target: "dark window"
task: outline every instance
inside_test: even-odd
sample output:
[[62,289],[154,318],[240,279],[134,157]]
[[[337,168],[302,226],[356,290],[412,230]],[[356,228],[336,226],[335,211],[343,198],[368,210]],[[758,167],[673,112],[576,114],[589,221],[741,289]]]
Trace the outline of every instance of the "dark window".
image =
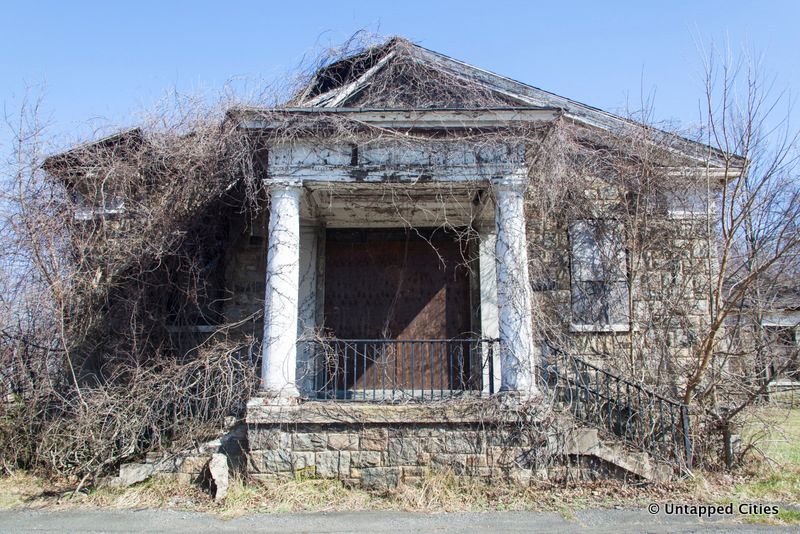
[[577,220],[570,225],[569,232],[571,251],[571,271],[572,329],[579,331],[626,331],[629,327],[629,309],[628,305],[629,289],[627,274],[624,230],[621,223],[616,220]]

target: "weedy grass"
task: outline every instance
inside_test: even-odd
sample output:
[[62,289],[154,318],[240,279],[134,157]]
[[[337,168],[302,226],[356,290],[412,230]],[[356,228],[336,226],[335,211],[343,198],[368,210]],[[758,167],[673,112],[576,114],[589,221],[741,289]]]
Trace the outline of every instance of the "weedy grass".
[[39,477],[23,472],[17,471],[0,478],[0,509],[5,509],[28,505],[38,496],[43,495],[45,491],[45,481]]
[[264,480],[243,480],[237,477],[232,479],[226,499],[218,504],[196,485],[179,482],[169,477],[157,476],[127,488],[103,486],[75,493],[65,484],[59,487],[40,478],[20,473],[6,476],[0,485],[0,508],[20,507],[61,509],[79,507],[92,507],[120,509],[162,508],[209,512],[225,517],[233,517],[253,513],[280,513],[377,510],[428,512],[491,511],[557,511],[567,518],[574,517],[573,511],[593,507],[610,507],[645,503],[654,487],[641,487],[614,481],[586,482],[565,485],[540,483],[529,487],[502,481],[491,482],[461,478],[447,471],[429,474],[413,484],[404,484],[391,490],[375,491],[347,487],[337,480],[307,478]]
[[[127,488],[101,486],[75,493],[67,482],[58,484],[20,471],[8,474],[0,479],[0,508],[30,507],[37,508],[54,508],[95,507],[124,509],[163,508],[208,512],[224,517],[234,517],[254,513],[279,513],[381,510],[427,512],[492,511],[554,511],[573,521],[578,510],[594,508],[621,508],[642,507],[651,502],[737,503],[788,504],[800,502],[800,410],[771,407],[762,410],[761,416],[769,422],[770,433],[762,442],[764,457],[753,460],[737,475],[696,472],[693,477],[669,484],[656,485],[627,483],[613,480],[551,484],[543,482],[522,486],[509,482],[462,478],[451,472],[429,473],[416,482],[385,491],[372,491],[347,487],[339,481],[298,476],[294,479],[247,480],[233,476],[226,500],[218,503],[196,485],[179,482],[169,477],[156,477]],[[800,524],[800,511],[781,506],[779,514],[746,516],[739,518],[748,523]]]
[[733,490],[740,499],[775,502],[796,503],[800,502],[800,408],[789,409],[777,407],[769,407],[761,410],[761,416],[770,424],[760,447],[764,457],[746,467],[749,477],[735,485]]

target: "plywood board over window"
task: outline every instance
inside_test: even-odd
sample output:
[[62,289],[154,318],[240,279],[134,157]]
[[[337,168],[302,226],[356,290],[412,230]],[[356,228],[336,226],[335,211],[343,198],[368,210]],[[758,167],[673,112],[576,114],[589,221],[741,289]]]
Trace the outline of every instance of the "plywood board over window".
[[620,221],[604,219],[588,219],[574,221],[569,228],[571,255],[571,306],[572,310],[571,330],[581,332],[613,332],[628,331],[630,327],[629,300],[629,285],[627,271],[624,227]]

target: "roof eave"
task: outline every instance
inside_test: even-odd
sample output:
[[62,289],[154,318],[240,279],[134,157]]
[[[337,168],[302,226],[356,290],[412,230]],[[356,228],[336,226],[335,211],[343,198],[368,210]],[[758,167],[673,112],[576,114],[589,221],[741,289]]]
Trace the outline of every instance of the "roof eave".
[[278,116],[283,117],[311,115],[332,116],[339,116],[377,128],[402,129],[447,129],[508,127],[536,123],[552,122],[561,115],[561,110],[555,108],[533,107],[499,107],[497,108],[476,108],[404,109],[347,108],[279,108],[266,110],[250,109],[240,109],[232,112],[239,115],[239,127],[248,130],[274,130],[286,125],[284,120],[276,120]]
[[92,151],[104,146],[112,146],[123,144],[134,146],[139,146],[145,142],[143,130],[138,127],[134,127],[111,134],[100,139],[83,143],[61,152],[49,156],[45,158],[41,166],[42,169],[48,172],[57,172],[66,167],[70,167],[72,163],[79,164],[81,157],[87,155]]

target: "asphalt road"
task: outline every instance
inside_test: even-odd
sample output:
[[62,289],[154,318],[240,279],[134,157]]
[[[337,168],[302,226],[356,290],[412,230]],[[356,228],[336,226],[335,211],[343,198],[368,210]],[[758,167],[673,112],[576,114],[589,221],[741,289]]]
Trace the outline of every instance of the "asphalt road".
[[142,510],[138,511],[81,509],[61,511],[0,510],[0,532],[90,532],[94,533],[155,532],[167,534],[189,532],[279,532],[283,534],[306,532],[363,532],[381,534],[393,532],[472,532],[476,533],[543,532],[562,534],[567,532],[608,533],[619,534],[629,532],[674,533],[703,532],[797,532],[796,527],[770,527],[765,525],[736,523],[726,518],[706,520],[683,516],[650,515],[646,510],[592,510],[577,512],[573,518],[567,519],[556,513],[502,512],[480,513],[427,514],[394,512],[371,512],[296,514],[258,514],[226,520],[207,514],[164,510]]

